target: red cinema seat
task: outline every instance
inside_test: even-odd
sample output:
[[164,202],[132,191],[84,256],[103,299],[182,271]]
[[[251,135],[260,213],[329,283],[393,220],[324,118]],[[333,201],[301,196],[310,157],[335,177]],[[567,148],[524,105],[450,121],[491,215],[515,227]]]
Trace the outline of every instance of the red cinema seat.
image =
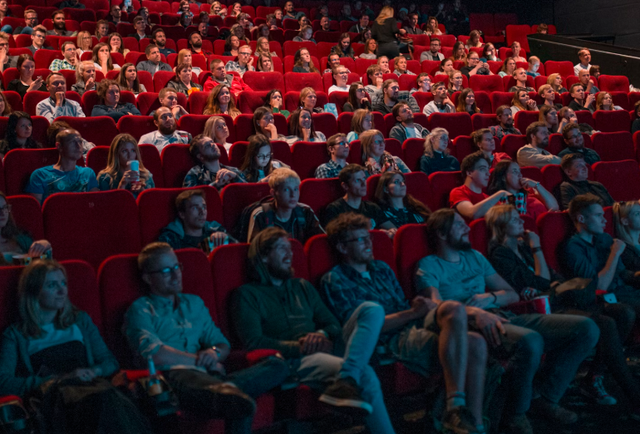
[[14,195],[7,197],[7,203],[11,205],[12,208],[11,213],[15,221],[18,222],[20,229],[29,233],[34,240],[39,240],[44,239],[44,231],[41,207],[38,201],[31,196],[25,195]]
[[240,114],[235,118],[234,122],[234,126],[236,133],[236,141],[247,141],[249,137],[255,133],[255,129],[253,123],[253,114]]
[[300,73],[288,72],[284,74],[284,80],[286,91],[289,92],[294,91],[299,92],[306,87],[310,87],[316,90],[317,92],[323,89],[322,79],[320,75],[315,73]]
[[491,113],[486,113],[481,114],[476,114],[472,115],[472,123],[474,131],[480,129],[484,128],[488,128],[499,123],[495,114]]
[[73,128],[79,131],[83,138],[88,141],[93,143],[97,146],[110,146],[113,139],[118,133],[118,130],[115,122],[112,118],[107,116],[87,117],[79,117],[61,116],[55,120],[66,122]]
[[35,64],[36,68],[41,68],[48,69],[54,59],[63,59],[63,56],[60,50],[52,50],[40,49],[42,50],[37,50],[34,56]]
[[449,195],[450,191],[463,184],[463,180],[461,172],[457,171],[455,172],[436,172],[429,175],[429,182],[432,192],[430,200],[427,204],[432,211],[442,208],[449,208]]
[[420,159],[424,153],[424,144],[425,140],[420,138],[410,138],[406,139],[402,145],[403,153],[403,160],[410,170],[415,171],[420,171]]
[[[172,71],[157,71],[153,76],[154,87],[153,92],[159,92],[162,88],[166,87],[166,85],[170,80],[174,78],[176,74]],[[196,81],[198,80],[193,80]]]
[[312,118],[315,130],[324,133],[327,139],[338,132],[337,123],[336,117],[333,114],[325,112],[326,113],[313,113]]
[[[188,114],[190,115],[183,115],[178,121],[179,129],[186,131],[192,134],[193,137],[203,132],[207,121],[212,116],[204,115]],[[233,118],[231,116],[224,114],[217,115],[223,117],[230,133],[227,142],[232,143],[236,141],[235,131]],[[223,160],[220,161],[224,164],[228,164],[223,161],[227,154],[225,150]]]
[[542,177],[541,182],[546,189],[554,194],[554,196],[559,197],[559,185],[563,182],[565,178],[561,168],[559,165],[546,165],[541,169],[541,173]]
[[333,91],[329,96],[329,103],[334,103],[340,116],[343,112],[343,107],[348,101],[349,96],[348,92],[343,92]]
[[460,163],[467,155],[478,151],[478,147],[475,144],[470,136],[458,136],[453,142],[453,147],[450,146],[452,156],[453,154]]
[[156,188],[165,188],[161,158],[157,149],[154,145],[146,144],[140,144],[139,148],[142,160],[146,169],[152,173]]
[[203,92],[195,92],[190,95],[188,99],[186,109],[188,113],[195,115],[202,115],[206,106],[206,102],[211,92]]
[[433,100],[433,94],[429,92],[416,92],[411,95],[416,99],[416,101],[421,110],[430,102]]
[[559,61],[547,60],[544,65],[546,74],[548,76],[554,73],[558,73],[564,78],[571,76],[575,76],[573,65],[571,61]]
[[94,171],[96,175],[107,166],[108,156],[110,147],[102,146],[97,146],[89,150],[86,157],[86,167],[90,168]]
[[[285,109],[292,113],[294,111],[299,108],[300,91],[287,91],[284,97],[285,101]],[[315,105],[318,107],[324,107],[324,105],[328,103],[328,97],[325,92],[321,91],[316,91],[317,100]]]
[[593,144],[593,148],[598,154],[602,161],[615,161],[631,159],[635,159],[635,153],[631,133],[627,131],[623,131],[619,132],[610,132],[596,133],[591,137]]
[[238,95],[237,102],[237,108],[244,114],[253,114],[257,108],[261,107],[265,105],[265,100],[267,93],[266,91],[243,91]]
[[[23,103],[23,109],[32,116],[36,116],[36,107],[38,103],[44,100],[49,97],[49,93],[41,91],[33,91],[28,93],[24,96]],[[42,49],[38,51],[43,51]]]
[[344,191],[338,178],[323,179],[308,178],[301,182],[300,191],[300,196],[299,201],[311,207],[317,216],[322,216],[323,212],[327,205],[343,196]]
[[491,113],[492,109],[491,101],[489,93],[484,91],[476,91],[474,93],[477,107],[484,113]]
[[560,263],[561,264],[560,258],[565,257],[562,250],[564,242],[574,233],[574,227],[567,212],[549,212],[540,216],[537,221],[538,231],[541,242],[541,246],[549,267],[555,270],[561,271]]
[[469,81],[469,86],[475,91],[485,91],[490,93],[495,91],[502,92],[503,88],[502,78],[497,75],[472,75]]
[[469,240],[472,246],[472,248],[478,251],[484,255],[486,255],[487,251],[487,245],[490,238],[489,230],[487,226],[484,218],[480,218],[472,221],[469,225],[470,229],[469,236]]
[[627,132],[631,130],[631,119],[628,112],[625,110],[598,110],[593,113],[593,117],[595,122],[595,129],[602,132]]
[[81,310],[87,312],[99,330],[103,333],[103,319],[101,309],[100,296],[97,281],[95,269],[91,264],[82,260],[66,260],[61,262],[66,269],[68,280],[69,297],[73,304]]
[[418,261],[431,253],[428,247],[426,232],[426,225],[410,224],[401,227],[394,238],[394,249],[397,267],[397,277],[408,299],[412,299],[415,293],[414,286],[415,271]]
[[[285,41],[283,45],[283,52],[284,56],[294,56],[299,49],[304,48],[308,49],[310,56],[318,57],[317,48],[316,43],[312,42],[303,42]],[[298,24],[292,23],[297,27],[299,27]],[[314,64],[319,65],[315,61]],[[285,20],[285,24],[286,22],[289,20]]]
[[607,189],[615,201],[628,201],[640,199],[640,168],[635,160],[624,160],[622,161],[604,161],[598,162],[593,165],[594,180],[603,184]]
[[15,149],[10,151],[6,154],[3,162],[5,179],[5,192],[8,196],[22,194],[26,186],[33,171],[39,168],[55,164],[58,161],[59,153],[57,149]]
[[50,241],[58,259],[84,259],[97,268],[101,261],[112,255],[123,253],[137,253],[140,249],[140,233],[138,221],[138,212],[133,195],[129,192],[121,190],[103,192],[71,193],[58,193],[47,198],[43,205],[43,216],[46,238]]
[[302,180],[315,177],[315,171],[317,167],[327,162],[328,161],[327,146],[325,142],[296,142],[291,149],[292,159],[293,163],[292,168],[299,175]]
[[454,139],[459,136],[464,135],[470,136],[473,131],[471,116],[465,112],[460,112],[456,113],[434,113],[429,116],[429,129],[432,130],[438,127],[445,128],[449,133],[449,138]]
[[189,145],[183,144],[171,144],[162,149],[161,156],[165,188],[178,188],[182,187],[186,174],[195,164],[189,152]]
[[23,266],[4,266],[0,268],[0,280],[3,284],[0,288],[0,326],[3,330],[19,319],[17,305],[18,307],[18,292],[17,290],[21,274],[24,268]]
[[244,74],[243,79],[245,83],[255,91],[269,91],[273,89],[277,89],[284,93],[285,85],[283,75],[277,72],[259,72],[249,71]]
[[[180,188],[171,188],[169,189],[152,189],[144,191],[138,196],[137,202],[139,213],[141,232],[141,241],[143,246],[157,240],[163,228],[173,221],[177,218],[177,212],[175,206],[175,200],[178,195],[188,189]],[[207,221],[211,221],[222,222],[222,205],[221,200],[217,191],[214,187],[208,186],[201,186],[193,188],[205,191],[205,199],[207,206]]]
[[514,125],[520,132],[525,132],[527,128],[531,123],[538,122],[539,116],[539,112],[535,111],[524,111],[522,110],[515,113],[514,120]]
[[[92,116],[92,111],[94,106],[99,104],[102,102],[96,91],[87,91],[82,95],[81,100],[82,109],[87,116]],[[121,91],[120,96],[120,103],[130,103],[136,106],[136,97],[133,92],[127,91]]]
[[126,115],[118,119],[117,128],[120,133],[128,133],[138,140],[144,135],[157,130],[156,126],[154,123],[153,117],[149,116]]
[[[352,130],[351,125],[352,119],[354,114],[350,112],[343,112],[339,114],[337,121],[338,125],[338,130],[340,133],[347,134]],[[372,128],[375,128],[375,125],[372,125]]]
[[270,188],[267,183],[237,183],[228,185],[222,190],[221,194],[223,209],[223,225],[229,231],[233,231],[239,221],[243,209],[249,205],[260,200],[269,195]]
[[13,111],[23,111],[23,107],[22,98],[19,93],[18,93],[14,91],[4,91],[3,93],[5,98],[7,102],[11,107]]
[[604,75],[600,75],[598,78],[599,87],[601,91],[612,91],[629,92],[629,81],[628,77],[624,76]]
[[506,105],[511,107],[511,101],[513,97],[513,93],[509,92],[494,92],[490,94],[492,106],[492,111],[494,114],[499,106]]
[[501,149],[501,152],[507,153],[513,161],[517,161],[517,154],[518,150],[526,145],[526,136],[522,135],[509,134],[503,137],[500,145]]

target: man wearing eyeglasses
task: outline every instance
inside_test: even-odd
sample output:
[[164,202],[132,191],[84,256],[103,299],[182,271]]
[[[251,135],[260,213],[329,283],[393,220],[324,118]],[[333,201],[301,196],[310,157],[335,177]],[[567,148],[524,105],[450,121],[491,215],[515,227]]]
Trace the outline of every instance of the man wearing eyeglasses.
[[327,141],[327,150],[330,156],[330,161],[319,166],[318,167],[315,172],[315,178],[321,179],[332,178],[337,178],[340,172],[347,164],[346,158],[348,158],[350,147],[345,135],[341,133],[339,133],[330,137]]
[[252,65],[254,59],[251,57],[252,51],[249,45],[244,45],[239,48],[237,60],[227,62],[225,69],[226,71],[230,72],[234,71],[238,73],[243,76],[245,72],[250,71],[255,71],[255,69]]
[[197,186],[208,185],[220,190],[230,183],[242,183],[246,182],[244,176],[240,170],[234,167],[224,165],[220,163],[221,152],[218,146],[210,137],[201,134],[194,137],[190,142],[189,151],[196,165],[190,169],[185,178],[183,183],[183,187],[193,187]]
[[12,37],[8,33],[0,32],[0,72],[4,72],[4,70],[8,68],[17,66],[17,56],[9,56],[9,39]]
[[347,84],[349,73],[346,67],[340,65],[334,69],[333,73],[333,77],[336,84],[331,86],[328,90],[328,96],[333,92],[349,92],[349,87]]
[[24,13],[25,26],[19,26],[14,30],[13,34],[32,34],[33,30],[38,24],[38,19],[37,12],[32,9],[27,9]]
[[226,433],[250,434],[252,417],[256,409],[255,398],[282,383],[289,373],[288,367],[282,358],[275,356],[268,357],[252,367],[226,375],[224,363],[230,351],[229,342],[213,321],[210,313],[201,298],[193,294],[183,293],[182,272],[183,267],[169,244],[157,242],[147,245],[138,256],[138,265],[142,280],[148,288],[148,294],[134,301],[125,315],[123,330],[127,339],[141,366],[147,366],[146,360],[152,359],[178,397],[181,407],[208,419],[224,418]]
[[32,44],[28,47],[34,56],[37,50],[44,49],[53,49],[45,44],[45,40],[47,35],[47,31],[45,27],[41,25],[37,25],[33,30],[31,34]]
[[113,5],[110,10],[110,12],[108,16],[107,17],[107,21],[113,23],[114,25],[120,23],[121,21],[122,11],[119,5]]

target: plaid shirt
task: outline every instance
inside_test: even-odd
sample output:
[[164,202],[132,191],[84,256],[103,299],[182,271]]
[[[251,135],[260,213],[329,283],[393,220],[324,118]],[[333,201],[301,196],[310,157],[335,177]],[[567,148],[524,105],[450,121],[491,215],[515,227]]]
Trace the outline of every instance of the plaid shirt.
[[332,178],[337,178],[340,172],[345,166],[339,166],[335,161],[331,160],[330,161],[317,167],[315,174],[315,178],[321,179]]
[[244,73],[248,71],[255,71],[255,68],[253,66],[247,67],[243,67],[236,61],[228,61],[225,66],[225,70],[229,72],[238,72],[242,77]]
[[384,261],[374,260],[367,267],[371,279],[363,276],[350,266],[343,264],[338,265],[322,277],[320,291],[327,305],[343,324],[348,320],[356,308],[366,301],[376,302],[382,306],[386,315],[408,310],[410,306],[398,281],[392,269]]
[[[406,102],[410,107],[413,113],[417,113],[421,112],[420,108],[415,98],[411,95],[409,91],[399,91],[397,97],[397,102]],[[369,92],[371,99],[371,104],[374,109],[376,105],[384,105],[384,96],[382,90],[376,90],[373,94]],[[389,113],[391,112],[391,108],[389,108]]]
[[54,59],[51,64],[49,68],[49,70],[53,72],[57,72],[61,70],[76,70],[76,66],[71,64],[65,59]]
[[[217,172],[211,172],[202,164],[198,164],[189,170],[183,182],[183,187],[193,187],[203,185],[207,185],[214,186],[216,180]],[[238,175],[232,183],[243,183],[247,182],[243,173],[238,170],[237,168],[220,164],[220,168],[229,170]]]
[[514,134],[521,135],[522,133],[516,128],[512,126],[511,128],[505,129],[500,125],[495,125],[490,127],[491,132],[494,137],[499,139],[500,140],[505,136],[510,134]]

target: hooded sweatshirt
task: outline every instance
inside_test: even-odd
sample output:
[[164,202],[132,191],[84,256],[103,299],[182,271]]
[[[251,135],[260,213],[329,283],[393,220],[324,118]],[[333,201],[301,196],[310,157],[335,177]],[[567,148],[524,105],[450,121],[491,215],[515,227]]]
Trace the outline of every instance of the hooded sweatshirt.
[[[185,248],[195,248],[202,249],[205,253],[209,253],[211,249],[207,240],[213,233],[218,232],[226,233],[225,228],[220,224],[214,221],[205,223],[203,230],[203,235],[200,237],[186,236],[182,221],[177,218],[164,228],[159,236],[158,241],[165,242],[169,244],[174,250]],[[238,241],[229,236],[229,243]]]

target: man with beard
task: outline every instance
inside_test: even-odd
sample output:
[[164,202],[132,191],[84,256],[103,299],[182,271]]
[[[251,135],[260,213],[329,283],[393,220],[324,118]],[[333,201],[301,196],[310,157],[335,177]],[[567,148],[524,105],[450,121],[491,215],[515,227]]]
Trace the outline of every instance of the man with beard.
[[425,297],[419,295],[408,301],[392,269],[384,261],[374,260],[369,220],[364,216],[352,213],[345,213],[333,220],[327,227],[329,242],[342,262],[322,277],[321,292],[333,313],[343,322],[364,302],[373,302],[381,305],[385,312],[384,322],[378,342],[391,356],[407,363],[408,367],[425,376],[429,376],[442,369],[445,379],[447,406],[442,419],[445,428],[454,432],[485,433],[482,416],[484,378],[487,355],[486,343],[480,334],[468,331],[465,307],[457,301],[449,301],[438,304]]
[[408,138],[426,138],[429,133],[429,130],[421,125],[414,122],[414,117],[410,107],[406,102],[400,102],[393,107],[392,112],[393,116],[396,121],[395,126],[390,130],[389,135],[390,138],[394,138],[398,140],[402,143]]
[[584,138],[577,123],[570,123],[565,125],[562,130],[557,132],[562,133],[564,141],[567,147],[558,153],[558,157],[562,158],[566,155],[575,153],[583,155],[585,164],[592,165],[601,160],[599,156],[595,150],[584,147]]
[[292,1],[288,1],[285,3],[284,10],[284,14],[282,18],[282,20],[287,19],[294,19],[297,21],[300,17],[300,16],[305,14],[302,12],[296,12]]
[[563,156],[560,164],[565,176],[566,180],[561,183],[559,188],[560,194],[560,206],[563,210],[568,209],[571,201],[578,195],[591,194],[596,196],[602,202],[602,206],[612,206],[615,202],[604,185],[598,182],[588,180],[588,167],[583,155],[578,153],[574,153]]
[[202,249],[207,255],[216,247],[237,241],[227,234],[225,228],[215,221],[207,221],[207,205],[204,191],[191,189],[179,194],[175,200],[175,206],[177,213],[176,219],[164,228],[157,241],[168,243],[173,249],[192,248]]
[[514,134],[520,135],[522,134],[518,129],[513,126],[514,119],[513,118],[512,112],[510,107],[506,105],[502,105],[496,110],[496,114],[499,125],[494,125],[490,127],[490,130],[495,139],[500,142],[505,135]]
[[247,350],[262,349],[273,349],[279,351],[287,360],[301,382],[315,388],[329,383],[320,397],[320,401],[346,410],[352,416],[366,416],[366,422],[371,434],[389,434],[394,432],[383,399],[379,381],[373,369],[368,364],[375,347],[384,319],[384,311],[378,304],[367,302],[358,307],[342,327],[323,303],[314,287],[306,280],[294,277],[292,266],[293,252],[285,229],[270,227],[259,233],[251,243],[248,255],[248,271],[252,282],[244,285],[232,294],[231,317],[240,342]]
[[79,60],[77,53],[75,44],[71,41],[67,41],[62,44],[61,50],[63,55],[63,59],[54,59],[48,69],[53,72],[57,72],[61,70],[76,70]]
[[549,144],[549,131],[544,122],[534,122],[527,127],[526,133],[527,145],[519,149],[517,153],[517,162],[521,167],[534,166],[541,169],[545,166],[551,164],[558,165],[561,161],[561,157],[552,154],[546,150]]
[[207,92],[219,85],[226,85],[230,90],[233,95],[237,98],[241,91],[252,91],[252,89],[244,82],[242,78],[238,77],[233,74],[226,74],[225,65],[221,59],[214,59],[211,61],[210,68],[212,75],[207,80],[204,85],[204,91]]
[[483,217],[490,208],[497,204],[504,198],[508,197],[511,194],[505,190],[501,190],[490,196],[483,192],[488,186],[490,174],[490,163],[481,150],[465,157],[462,162],[461,167],[461,173],[464,178],[464,182],[462,186],[455,188],[450,192],[449,199],[450,207],[455,210],[466,219],[470,221]]
[[331,31],[331,19],[327,16],[323,16],[320,20],[320,30],[321,30],[326,32]]
[[47,32],[47,35],[58,36],[76,36],[78,31],[67,31],[65,21],[65,13],[61,10],[56,10],[52,15],[53,29]]
[[423,112],[426,116],[428,116],[434,113],[455,113],[456,109],[455,106],[448,96],[448,92],[444,82],[437,82],[432,85],[431,90],[433,97],[432,101],[425,105]]
[[165,107],[161,107],[155,111],[153,116],[154,120],[154,124],[158,127],[158,130],[144,135],[140,138],[139,144],[151,144],[157,147],[160,153],[165,146],[176,143],[183,144],[188,144],[191,139],[191,134],[185,131],[177,130],[177,125],[176,120],[171,110]]
[[197,55],[208,56],[214,53],[202,51],[202,38],[199,33],[195,32],[189,36],[189,44],[191,51],[193,55]]
[[221,153],[217,144],[209,137],[199,134],[190,141],[189,151],[196,165],[190,169],[186,176],[183,183],[183,187],[191,187],[205,185],[209,185],[219,190],[231,183],[242,183],[246,181],[242,173],[237,168],[229,166],[222,165],[219,161]]
[[[508,393],[502,423],[505,433],[532,434],[533,431],[526,415],[527,411],[556,424],[574,424],[579,417],[573,412],[565,409],[558,404],[575,375],[580,364],[591,352],[599,339],[599,329],[593,321],[582,316],[549,314],[530,314],[516,315],[502,309],[507,306],[520,300],[519,295],[494,269],[481,253],[472,249],[469,240],[469,228],[462,217],[452,209],[441,209],[431,214],[427,222],[427,238],[430,250],[436,252],[418,261],[415,283],[419,294],[429,298],[438,305],[450,299],[465,304],[470,326],[483,335],[494,357],[510,359],[507,374]],[[543,352],[546,358],[541,364]],[[535,392],[533,386],[536,373]]]
[[155,44],[158,48],[161,54],[165,55],[166,58],[171,54],[175,53],[175,50],[170,49],[166,47],[166,35],[163,29],[158,28],[153,31],[151,36],[152,44]]
[[38,103],[36,107],[36,115],[46,117],[49,122],[53,123],[56,118],[61,116],[86,117],[79,103],[65,98],[67,88],[65,76],[58,72],[52,72],[46,79],[47,88],[50,93],[50,97]]
[[161,50],[157,46],[153,44],[149,44],[145,49],[145,53],[147,60],[138,63],[136,67],[138,71],[146,71],[150,73],[152,77],[156,72],[161,71],[171,71],[170,65],[161,61]]
[[397,80],[393,79],[385,80],[382,86],[382,99],[378,101],[373,104],[373,110],[381,113],[384,115],[391,113],[393,107],[398,101],[399,85]]
[[115,25],[116,25],[121,22],[121,18],[122,12],[120,6],[116,5],[114,5],[110,8],[110,12],[108,16],[107,15],[107,20]]
[[322,179],[333,178],[337,178],[340,172],[347,164],[346,160],[349,155],[350,148],[349,144],[346,140],[346,135],[339,133],[330,137],[327,141],[327,149],[330,159],[328,162],[318,166],[315,172],[315,178]]
[[[177,94],[175,89],[164,87],[159,93],[159,101],[161,107],[165,107],[171,110],[176,121],[180,119],[181,116],[188,114],[188,113],[183,106],[179,104]],[[154,117],[156,112],[155,110],[148,114],[149,116]]]

